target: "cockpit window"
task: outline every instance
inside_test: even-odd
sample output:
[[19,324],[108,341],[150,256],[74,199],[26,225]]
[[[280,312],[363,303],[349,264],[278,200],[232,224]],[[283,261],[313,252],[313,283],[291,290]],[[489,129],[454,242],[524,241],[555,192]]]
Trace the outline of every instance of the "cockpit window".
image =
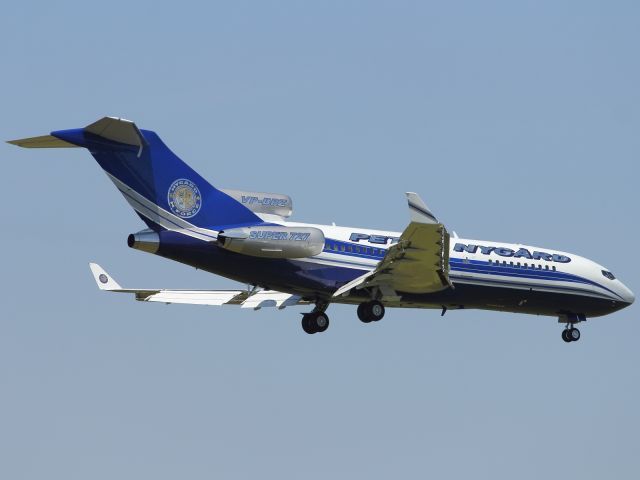
[[605,270],[602,270],[602,272],[603,276],[604,276],[610,280],[615,280],[615,276],[610,272]]

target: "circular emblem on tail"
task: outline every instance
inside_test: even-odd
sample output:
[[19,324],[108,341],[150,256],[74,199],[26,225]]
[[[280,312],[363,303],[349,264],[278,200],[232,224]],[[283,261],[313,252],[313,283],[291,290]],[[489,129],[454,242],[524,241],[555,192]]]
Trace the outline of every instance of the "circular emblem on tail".
[[168,191],[168,204],[172,212],[182,218],[189,218],[195,216],[200,210],[202,202],[201,194],[197,186],[191,181],[187,179],[178,179],[171,184]]

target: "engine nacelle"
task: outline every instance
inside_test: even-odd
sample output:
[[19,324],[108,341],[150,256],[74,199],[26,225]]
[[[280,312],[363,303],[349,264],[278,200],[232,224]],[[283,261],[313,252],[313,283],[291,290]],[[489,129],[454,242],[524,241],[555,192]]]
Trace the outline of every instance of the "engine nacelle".
[[304,258],[320,254],[323,250],[325,241],[324,233],[319,229],[311,227],[256,226],[231,229],[219,233],[218,242],[221,247],[234,252],[251,256],[271,258]]
[[255,213],[262,214],[269,214],[276,215],[282,218],[287,218],[291,216],[293,209],[292,204],[292,200],[288,195],[260,192],[254,192],[224,189],[220,190],[230,196]]
[[129,247],[150,253],[155,253],[159,250],[160,244],[160,237],[158,233],[150,229],[146,229],[128,236],[127,243]]

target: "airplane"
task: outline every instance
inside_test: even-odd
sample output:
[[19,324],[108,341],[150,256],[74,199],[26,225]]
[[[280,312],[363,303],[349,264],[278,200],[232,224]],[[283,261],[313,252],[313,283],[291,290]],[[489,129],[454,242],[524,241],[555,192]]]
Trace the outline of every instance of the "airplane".
[[416,193],[406,193],[411,220],[403,232],[289,222],[293,210],[292,200],[288,195],[215,188],[173,153],[153,131],[139,129],[133,121],[115,117],[105,117],[83,128],[55,131],[50,134],[7,142],[25,148],[87,148],[147,227],[127,237],[128,246],[247,284],[247,289],[225,290],[181,290],[122,288],[99,264],[89,264],[98,287],[104,291],[134,294],[137,301],[208,305],[239,305],[244,308],[276,307],[280,309],[296,305],[313,305],[311,312],[302,314],[301,327],[308,335],[323,332],[329,327],[328,307],[333,303],[357,305],[357,317],[366,324],[383,319],[386,308],[420,308],[441,310],[441,316],[451,309],[479,309],[557,317],[565,326],[561,338],[568,343],[581,339],[576,324],[620,310],[634,303],[635,295],[606,268],[590,260],[571,253],[525,245],[460,238],[447,230]]

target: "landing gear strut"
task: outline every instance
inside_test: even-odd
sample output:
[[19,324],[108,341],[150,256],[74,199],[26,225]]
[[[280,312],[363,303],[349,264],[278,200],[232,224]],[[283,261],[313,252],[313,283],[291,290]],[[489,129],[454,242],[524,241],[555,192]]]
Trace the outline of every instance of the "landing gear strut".
[[329,326],[329,318],[325,312],[329,304],[317,303],[313,311],[309,313],[303,314],[301,324],[304,331],[308,334],[320,333],[326,331]]
[[357,313],[358,317],[361,321],[365,323],[369,323],[373,321],[379,321],[384,317],[385,311],[384,305],[380,302],[376,300],[362,303],[358,306]]

